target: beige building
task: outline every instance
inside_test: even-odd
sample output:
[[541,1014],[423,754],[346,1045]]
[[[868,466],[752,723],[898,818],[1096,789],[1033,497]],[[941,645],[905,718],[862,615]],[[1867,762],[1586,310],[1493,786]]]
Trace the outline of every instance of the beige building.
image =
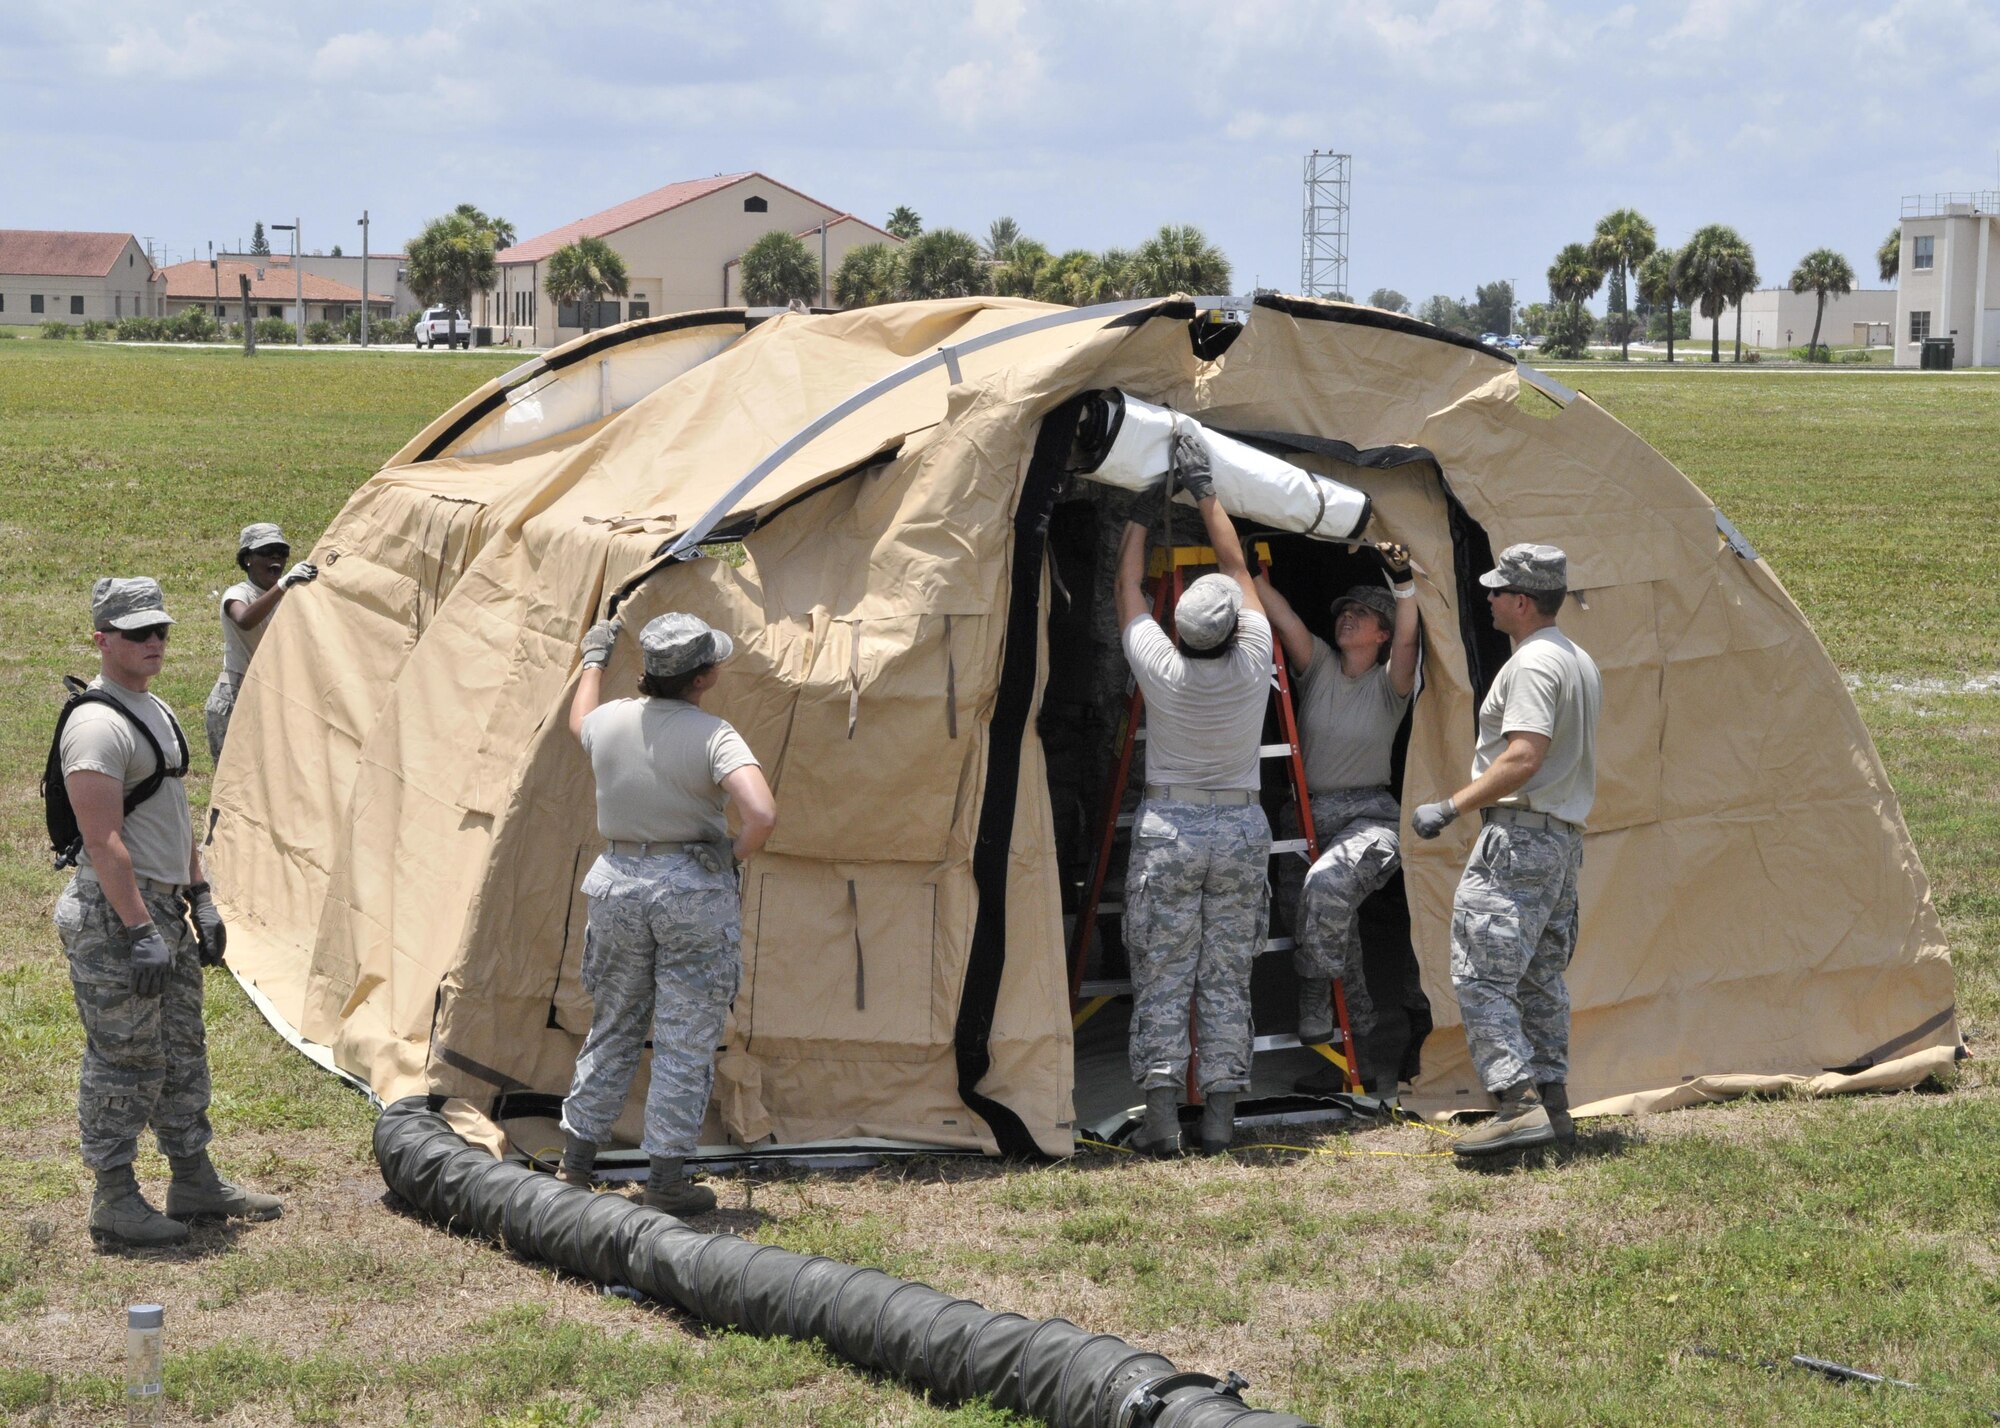
[[[1747,294],[1743,301],[1742,339],[1746,348],[1777,350],[1806,346],[1812,339],[1818,299],[1814,292],[1794,293],[1788,288],[1771,288]],[[1828,295],[1819,341],[1826,345],[1868,345],[1885,343],[1889,325],[1896,315],[1897,293],[1891,289],[1857,289],[1844,296]],[[1736,331],[1736,304],[1728,304],[1721,313],[1721,336],[1725,343],[1733,342]],[[1707,341],[1711,322],[1696,307],[1691,318],[1691,341]]]
[[[672,184],[512,246],[498,254],[499,280],[493,292],[474,296],[473,324],[492,328],[494,342],[546,347],[596,328],[638,318],[731,305],[741,301],[736,266],[744,250],[767,233],[778,230],[802,236],[817,257],[823,247],[828,271],[836,270],[847,252],[866,243],[899,241],[880,229],[754,171]],[[629,292],[621,299],[606,299],[594,314],[549,302],[546,291],[547,259],[558,249],[588,235],[601,238],[626,262]]]
[[1894,332],[1897,366],[1920,366],[1923,341],[1928,338],[1951,338],[1953,367],[2000,367],[2000,191],[1907,196],[1902,205],[1898,287]]
[[[407,257],[404,253],[371,253],[367,260],[366,284],[371,292],[390,295],[392,316],[421,311],[422,307],[408,286],[406,273]],[[328,255],[314,253],[299,257],[300,268],[308,277],[317,276],[331,279],[352,289],[358,294],[363,284],[363,260],[359,254]],[[237,252],[218,254],[218,258],[239,260],[253,263],[269,263],[271,256]],[[279,262],[290,263],[289,251],[275,256]]]
[[121,317],[158,315],[158,291],[152,262],[132,234],[34,230],[0,230],[0,325],[36,325],[52,319],[79,326],[88,320],[115,321]]
[[[323,320],[337,324],[362,304],[360,290],[314,273],[303,262],[296,279],[289,256],[219,257],[213,264],[200,258],[161,269],[164,314],[171,316],[191,306],[203,307],[220,320],[237,321],[241,318],[240,275],[250,276],[253,318],[279,318],[296,324],[297,297],[302,286],[306,323]],[[391,296],[378,290],[370,301],[371,318],[387,317],[391,311]]]

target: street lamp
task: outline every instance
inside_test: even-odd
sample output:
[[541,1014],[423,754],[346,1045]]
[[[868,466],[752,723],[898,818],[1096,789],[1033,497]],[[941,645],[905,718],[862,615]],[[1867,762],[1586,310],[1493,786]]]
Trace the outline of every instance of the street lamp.
[[368,241],[369,213],[365,210],[357,223],[362,229],[362,246],[361,283],[362,300],[360,324],[360,346],[365,349],[368,345],[368,329],[370,294],[368,288]]
[[295,345],[303,348],[305,322],[302,289],[302,271],[300,267],[300,222],[296,216],[292,225],[276,224],[269,225],[273,231],[288,231],[292,233],[292,264],[295,276]]

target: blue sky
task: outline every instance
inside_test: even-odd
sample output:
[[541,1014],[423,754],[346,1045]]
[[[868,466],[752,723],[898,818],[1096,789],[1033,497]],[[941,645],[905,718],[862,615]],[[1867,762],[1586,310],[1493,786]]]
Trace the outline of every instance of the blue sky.
[[1316,147],[1354,154],[1350,289],[1467,295],[1478,282],[1512,277],[1524,301],[1542,297],[1552,254],[1620,205],[1646,213],[1669,245],[1707,221],[1732,223],[1754,244],[1767,283],[1781,282],[1805,250],[1832,245],[1873,285],[1873,254],[1909,193],[2000,188],[2000,5],[1961,0],[1584,3],[1366,0],[1106,3],[1025,0],[688,3],[206,3],[13,0],[0,12],[0,226],[134,230],[176,260],[247,238],[252,222],[302,217],[307,248],[356,247],[355,217],[370,208],[377,251],[396,248],[428,218],[466,199],[513,220],[524,237],[674,180],[752,168],[879,222],[896,203],[977,234],[1002,213],[1054,248],[1131,245],[1165,222],[1197,223],[1231,257],[1238,285],[1299,286],[1303,156]]

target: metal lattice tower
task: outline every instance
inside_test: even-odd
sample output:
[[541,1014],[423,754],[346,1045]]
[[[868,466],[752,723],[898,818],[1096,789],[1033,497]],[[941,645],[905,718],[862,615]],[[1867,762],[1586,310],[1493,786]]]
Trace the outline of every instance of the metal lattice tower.
[[1301,291],[1303,295],[1348,298],[1348,244],[1351,174],[1351,154],[1315,150],[1305,159]]

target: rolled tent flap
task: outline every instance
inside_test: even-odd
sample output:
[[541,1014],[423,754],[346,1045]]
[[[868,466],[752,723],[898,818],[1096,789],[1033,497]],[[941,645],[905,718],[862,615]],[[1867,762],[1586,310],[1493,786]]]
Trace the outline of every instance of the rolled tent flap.
[[1217,499],[1229,514],[1281,531],[1332,541],[1355,539],[1367,525],[1371,502],[1365,493],[1330,478],[1316,474],[1206,427],[1189,416],[1109,389],[1089,394],[1077,444],[1077,471],[1091,480],[1133,491],[1152,489],[1168,471],[1175,429],[1192,429],[1209,452]]
[[678,1219],[617,1196],[594,1194],[467,1144],[423,1096],[395,1101],[378,1118],[372,1140],[388,1188],[434,1221],[500,1242],[512,1251],[596,1282],[629,1286],[711,1324],[769,1337],[817,1340],[853,1363],[893,1374],[949,1400],[989,1399],[996,1407],[1066,1428],[1311,1428],[1296,1416],[1247,1407],[1240,1397],[1244,1380],[1180,1371],[1166,1358],[1058,1319],[1035,1320],[983,1306],[883,1272],[695,1230]]

